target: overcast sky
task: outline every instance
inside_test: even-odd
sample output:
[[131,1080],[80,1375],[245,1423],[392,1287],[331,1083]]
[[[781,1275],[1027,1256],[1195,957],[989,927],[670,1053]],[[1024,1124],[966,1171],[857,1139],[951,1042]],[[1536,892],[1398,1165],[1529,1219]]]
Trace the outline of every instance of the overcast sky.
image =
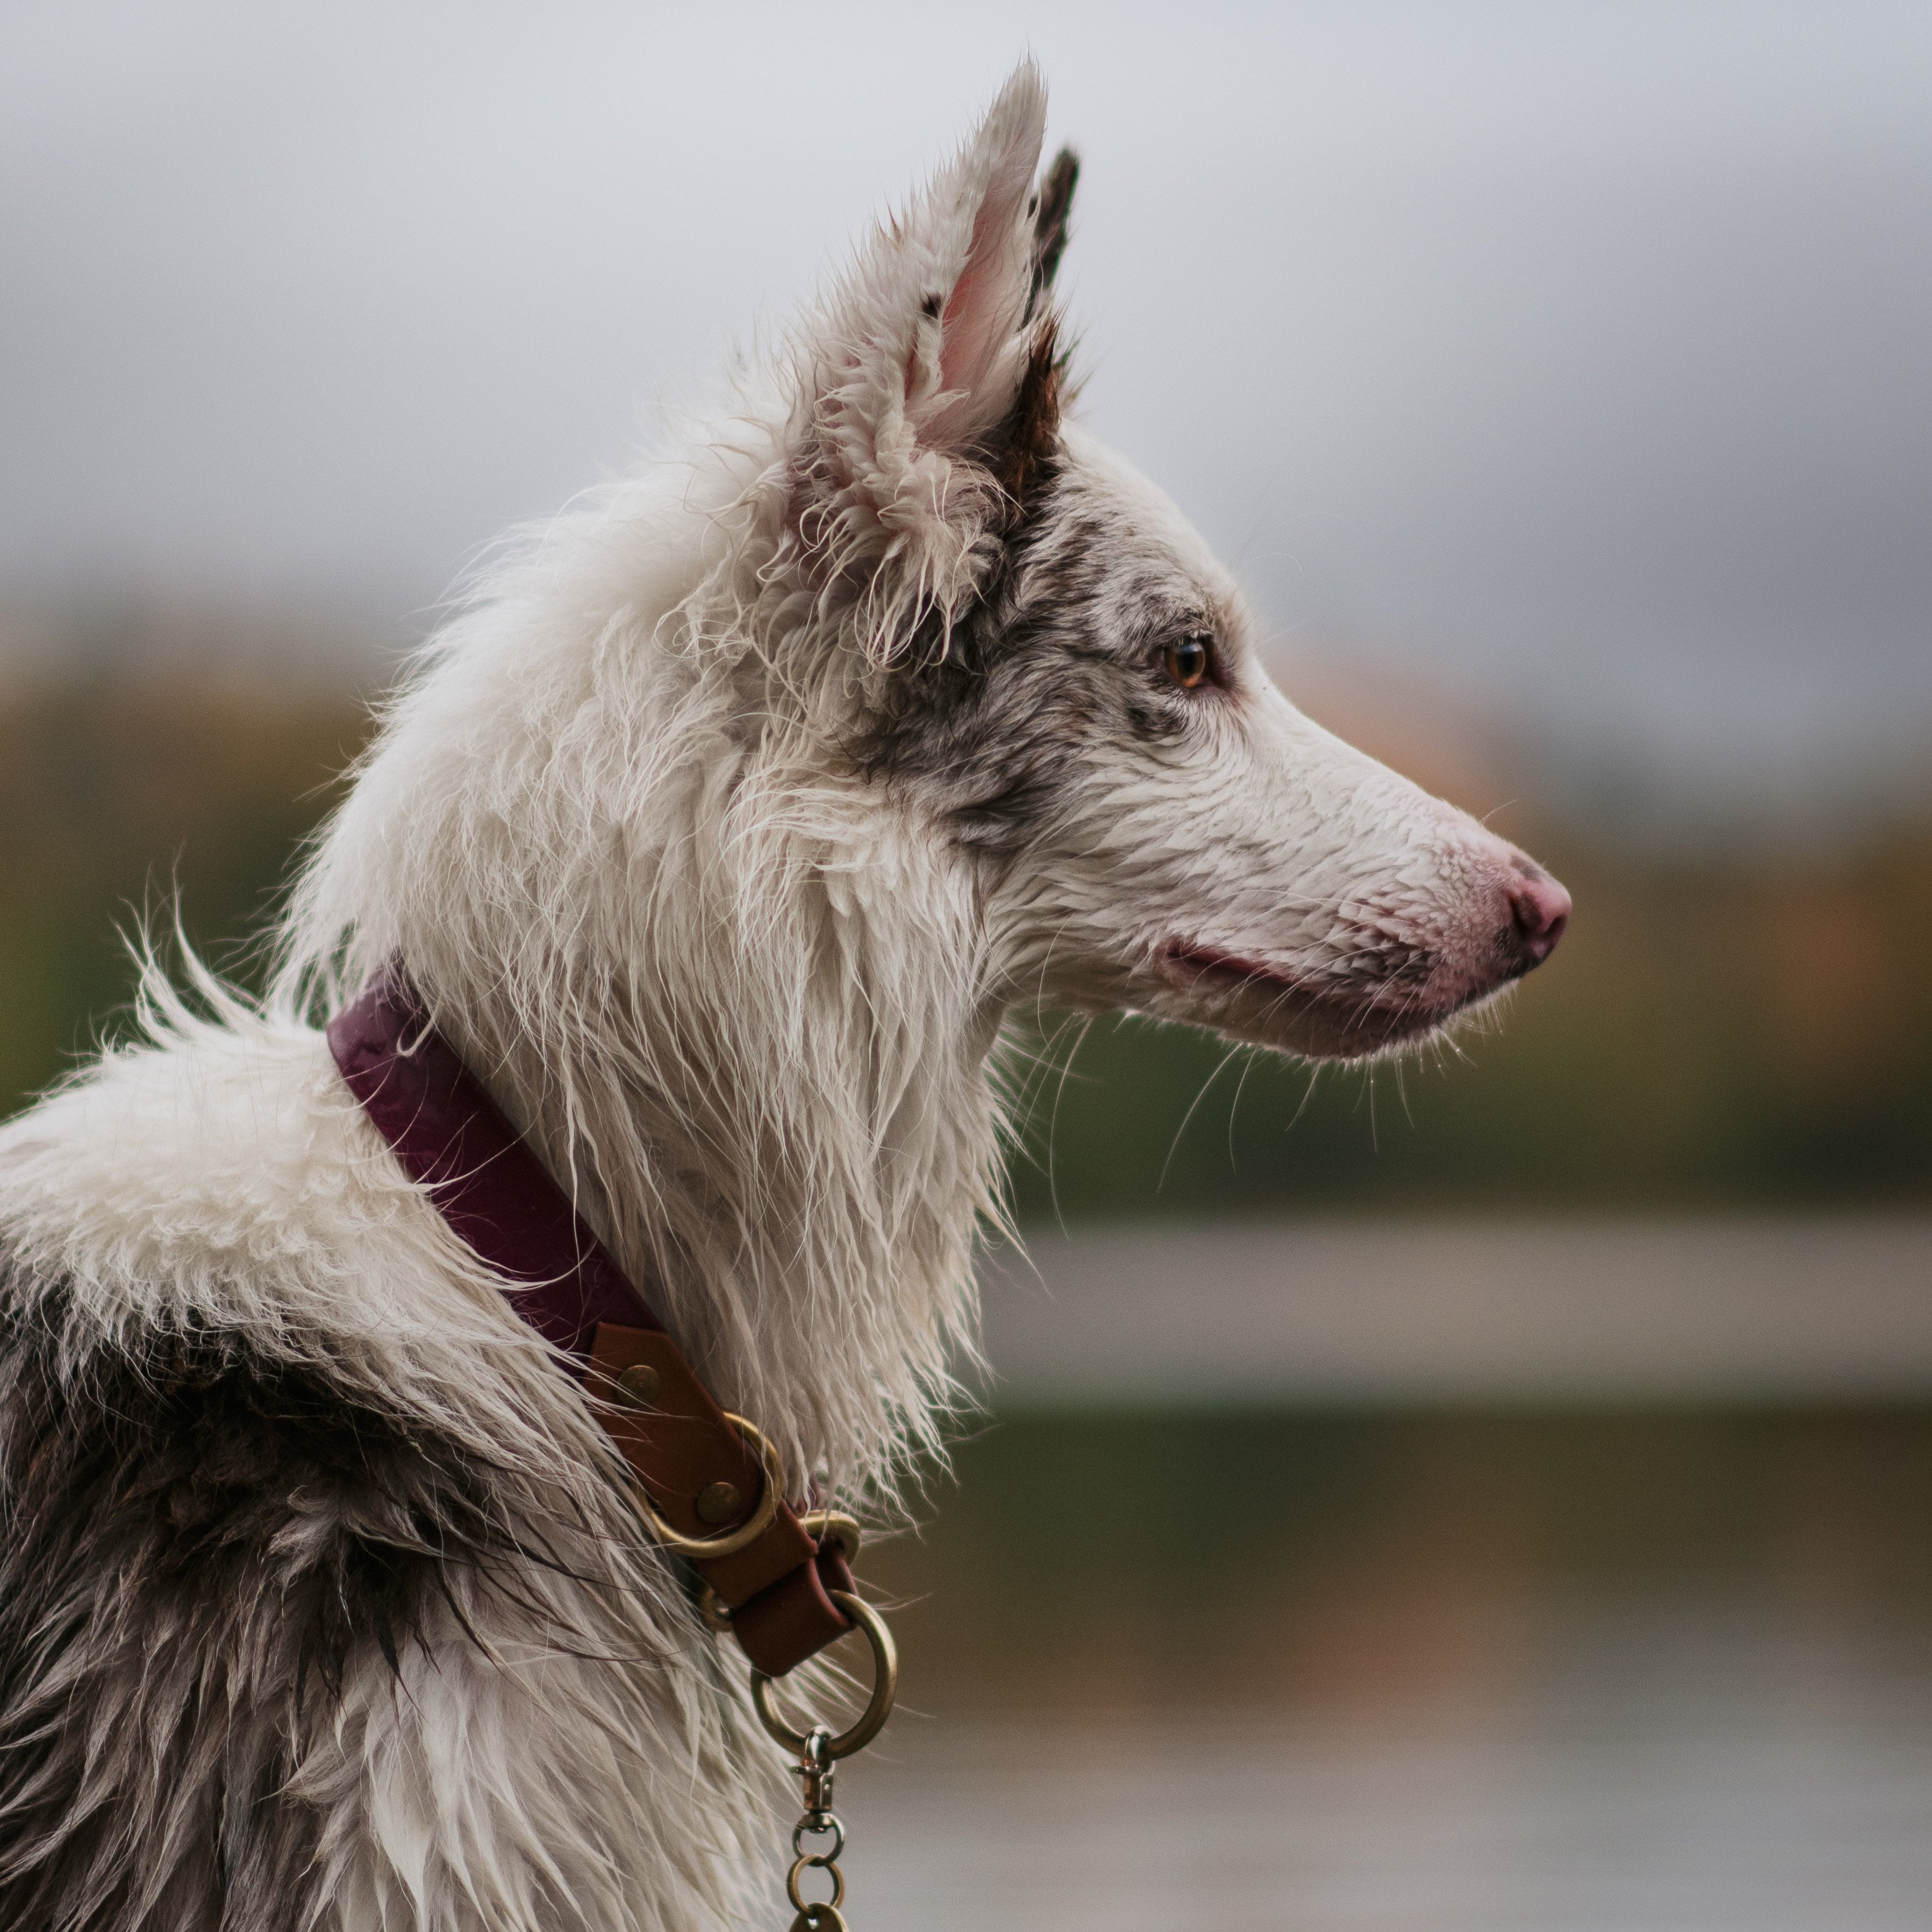
[[1064,278],[1082,338],[1089,421],[1168,488],[1247,578],[1285,646],[1430,682],[1588,762],[1730,780],[1856,770],[1932,735],[1932,6],[1826,4],[1236,7],[424,6],[15,4],[0,45],[0,603],[130,593],[327,605],[393,626],[418,620],[482,542],[646,452],[659,406],[702,396],[730,340],[776,320],[958,140],[1022,51],[1033,50],[1053,87],[1052,139],[1076,144],[1087,166]]

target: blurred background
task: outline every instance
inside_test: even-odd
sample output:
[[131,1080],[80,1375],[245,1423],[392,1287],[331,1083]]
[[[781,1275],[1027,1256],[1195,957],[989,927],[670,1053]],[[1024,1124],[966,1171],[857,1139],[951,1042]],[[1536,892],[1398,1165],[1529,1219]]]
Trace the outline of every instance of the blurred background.
[[21,1105],[116,1024],[130,980],[115,929],[178,890],[185,932],[236,974],[398,659],[485,543],[648,453],[664,415],[704,403],[730,344],[772,326],[952,145],[1029,48],[1086,170],[1066,270],[1093,426],[1167,486],[1251,585],[1291,695],[1551,862],[1579,905],[1565,946],[1501,1016],[1408,1066],[1308,1076],[1179,1030],[1037,1021],[1017,1197],[1032,1258],[988,1258],[987,1404],[872,1576],[902,1601],[908,1714],[844,1781],[860,1922],[1055,1928],[1903,1928],[1932,1926],[1932,14],[1922,5],[976,6],[968,16],[865,8],[92,6],[10,9],[0,112],[0,1106]]

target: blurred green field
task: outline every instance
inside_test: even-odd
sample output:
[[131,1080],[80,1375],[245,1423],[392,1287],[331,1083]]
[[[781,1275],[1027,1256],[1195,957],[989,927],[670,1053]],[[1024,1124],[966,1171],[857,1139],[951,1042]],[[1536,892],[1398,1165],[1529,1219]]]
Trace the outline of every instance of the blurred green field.
[[[1511,834],[1551,862],[1574,892],[1579,910],[1563,950],[1503,1010],[1414,1064],[1309,1073],[1181,1030],[1123,1019],[1086,1026],[1047,1015],[1033,1033],[1040,1057],[1026,1069],[1029,1128],[1015,1184],[1022,1217],[1298,1208],[1798,1206],[1924,1202],[1932,1191],[1932,824],[1894,824],[1830,850],[1796,858],[1619,856],[1608,841],[1514,818]],[[132,976],[116,935],[145,910],[166,922],[177,884],[185,932],[216,964],[248,980],[249,940],[263,928],[299,842],[335,796],[332,779],[364,739],[365,715],[355,698],[182,670],[44,681],[0,697],[0,1106],[10,1109],[72,1065],[125,1006]]]
[[134,976],[122,938],[146,920],[163,938],[170,934],[177,886],[184,931],[204,957],[244,981],[254,976],[245,949],[264,927],[299,844],[334,796],[333,780],[365,735],[364,709],[347,691],[332,698],[228,676],[175,673],[139,676],[104,674],[40,682],[0,695],[0,820],[6,839],[0,872],[0,1111],[8,1111],[69,1068],[124,1013]]
[[860,1564],[869,1590],[896,1604],[912,1704],[936,1711],[1080,1712],[1136,1704],[1346,1710],[1359,1717],[1540,1680],[1563,1666],[1550,1646],[1579,1604],[1696,1606],[1799,1629],[1856,1630],[1925,1663],[1932,1638],[1932,1416],[1922,1408],[1744,1407],[1458,1412],[1369,1408],[1322,1414],[1268,1407],[1004,1413],[962,1440],[919,1512],[933,1527],[868,1549]]

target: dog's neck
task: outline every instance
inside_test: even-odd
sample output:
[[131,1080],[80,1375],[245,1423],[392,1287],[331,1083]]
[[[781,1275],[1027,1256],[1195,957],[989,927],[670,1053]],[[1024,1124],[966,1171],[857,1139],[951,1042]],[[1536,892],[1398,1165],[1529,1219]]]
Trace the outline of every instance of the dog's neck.
[[856,967],[844,999],[803,1018],[782,1058],[754,1050],[777,1042],[686,1033],[666,1051],[663,1016],[639,1015],[628,1002],[592,1012],[579,1004],[573,1028],[538,1039],[517,1012],[436,992],[446,1028],[674,1331],[724,1405],[756,1419],[797,1470],[823,1472],[846,1491],[890,1481],[904,1452],[930,1444],[974,1339],[973,1249],[978,1227],[994,1214],[1000,1123],[987,1061],[1000,1024],[998,1006],[881,1013],[878,976]]

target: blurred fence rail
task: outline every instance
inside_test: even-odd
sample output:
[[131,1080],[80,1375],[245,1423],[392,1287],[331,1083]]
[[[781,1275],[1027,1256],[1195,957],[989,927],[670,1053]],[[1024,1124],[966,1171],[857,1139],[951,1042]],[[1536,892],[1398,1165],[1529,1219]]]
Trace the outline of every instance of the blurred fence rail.
[[1876,1217],[1228,1221],[1036,1230],[1024,1256],[1004,1250],[989,1256],[983,1280],[992,1391],[1002,1406],[1129,1402],[1178,1407],[1221,1401],[1468,1403],[1896,1400],[1932,1396],[1932,1215]]

